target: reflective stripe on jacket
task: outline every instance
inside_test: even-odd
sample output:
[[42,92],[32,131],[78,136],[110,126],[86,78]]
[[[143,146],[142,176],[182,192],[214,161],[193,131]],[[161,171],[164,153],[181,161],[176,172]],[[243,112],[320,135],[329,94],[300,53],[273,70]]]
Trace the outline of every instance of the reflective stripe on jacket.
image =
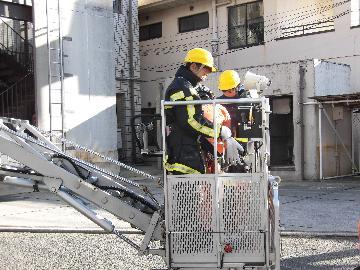
[[[187,105],[185,106],[176,106],[166,107],[167,125],[171,125],[172,124],[177,126],[184,130],[189,136],[196,138],[200,135],[213,138],[215,135],[213,128],[213,124],[203,116],[201,105]],[[200,100],[196,89],[200,80],[189,70],[183,66],[179,68],[179,69],[174,80],[169,86],[166,91],[165,96],[165,101],[181,101]],[[216,130],[217,134],[219,137],[221,127],[219,124]]]
[[[170,128],[170,132],[166,139],[166,143],[168,159],[165,163],[165,170],[183,174],[188,174],[205,173],[205,165],[202,157],[200,145],[198,139],[200,135],[212,139],[215,135],[212,122],[204,117],[201,105],[192,105],[173,106],[165,106],[166,118],[166,123]],[[177,72],[174,79],[165,92],[165,101],[183,101],[200,100],[197,90],[200,79],[183,65]],[[221,126],[219,125],[216,130],[219,137]]]

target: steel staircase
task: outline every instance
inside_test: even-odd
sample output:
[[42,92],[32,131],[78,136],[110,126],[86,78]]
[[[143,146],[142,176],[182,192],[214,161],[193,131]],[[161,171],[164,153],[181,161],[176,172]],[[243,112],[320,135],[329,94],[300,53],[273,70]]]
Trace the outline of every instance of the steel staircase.
[[33,60],[33,46],[25,39],[12,27],[0,17],[0,116],[31,120],[35,112],[35,98],[34,83]]

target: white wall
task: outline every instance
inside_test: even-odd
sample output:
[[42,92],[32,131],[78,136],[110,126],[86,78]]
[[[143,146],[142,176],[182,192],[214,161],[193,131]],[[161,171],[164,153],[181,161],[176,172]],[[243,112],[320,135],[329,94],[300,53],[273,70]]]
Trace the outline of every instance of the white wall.
[[[167,77],[173,77],[177,69],[183,60],[187,51],[195,47],[202,47],[211,50],[211,43],[212,33],[211,28],[212,26],[210,18],[210,27],[206,29],[183,33],[179,33],[178,28],[178,22],[177,18],[209,11],[209,16],[211,19],[211,11],[209,7],[208,1],[200,0],[195,3],[184,5],[171,9],[152,13],[144,15],[139,14],[139,22],[141,26],[156,23],[161,21],[163,37],[161,38],[140,42],[141,79],[149,82],[141,83],[142,108],[153,107],[158,104],[159,96],[159,82],[163,82]],[[190,6],[195,7],[190,12]],[[160,77],[159,81],[151,81],[156,79]],[[148,106],[149,101],[152,105]]]
[[[64,109],[64,129],[66,133],[66,137],[78,143],[92,148],[113,157],[117,157],[116,134],[116,113],[115,109],[116,101],[115,93],[114,58],[114,38],[112,0],[72,0],[65,2],[60,0],[61,22],[61,38],[66,37],[71,39],[63,39],[64,71],[67,75],[64,79],[63,91],[64,95],[63,103]],[[47,25],[46,18],[46,0],[35,1],[34,10],[35,38],[36,54],[35,62],[36,70],[37,113],[39,126],[45,130],[49,130],[49,94],[48,71]],[[49,8],[55,8],[58,0],[48,0]],[[56,37],[49,35],[51,45],[57,43]],[[56,18],[50,18],[49,22],[56,21]],[[56,82],[52,85],[57,87],[60,83]]]
[[[283,6],[283,1],[264,1],[265,11],[265,20],[273,20],[271,21],[265,21],[265,45],[256,46],[242,50],[238,49],[229,51],[227,47],[227,43],[222,44],[220,50],[222,53],[229,52],[221,58],[220,68],[223,69],[231,68],[235,64],[233,59],[237,59],[241,66],[253,66],[316,58],[333,60],[342,63],[351,64],[353,70],[359,67],[353,67],[357,61],[357,57],[347,57],[355,54],[359,54],[359,46],[355,46],[359,41],[359,29],[350,29],[350,14],[345,15],[335,20],[335,31],[325,33],[292,38],[281,40],[275,39],[280,37],[279,29],[286,25],[290,26],[295,23],[290,20],[289,13],[281,13],[274,9],[275,4],[278,8]],[[221,24],[222,29],[225,29],[224,34],[226,35],[226,25],[227,12],[226,7],[220,7],[218,12],[222,19]],[[338,7],[334,7],[334,12],[335,16],[345,10],[350,10],[350,1]],[[324,15],[311,16],[312,9],[301,10],[302,14],[309,14],[313,21],[321,20]],[[360,81],[358,76],[353,75],[352,80],[352,85],[353,89],[357,89],[360,85]],[[298,5],[292,7],[288,7],[292,14],[299,12]],[[288,3],[301,3],[298,1],[285,1]],[[299,21],[301,19],[296,19],[300,25],[307,22]],[[274,24],[274,13],[278,23]]]
[[[276,0],[276,12],[266,12],[265,19],[267,21],[267,25],[265,28],[267,35],[268,40],[271,38],[275,38],[281,35],[283,32],[282,28],[293,27],[297,30],[301,29],[300,25],[312,24],[312,23],[320,21],[325,21],[334,15],[333,0],[300,0],[296,1]],[[324,31],[333,29],[333,27],[328,27],[321,29]],[[311,29],[307,29],[306,32],[311,34],[312,30]],[[273,33],[275,36],[270,35]]]
[[[219,70],[272,64],[317,58],[330,60],[351,65],[352,71],[351,86],[354,90],[360,88],[360,77],[355,75],[360,71],[358,58],[351,55],[360,55],[360,29],[350,28],[351,24],[350,13],[335,19],[335,30],[324,33],[278,40],[276,38],[280,37],[279,29],[284,26],[291,26],[296,23],[305,24],[311,21],[317,21],[341,14],[344,11],[350,11],[350,2],[333,7],[332,1],[326,0],[311,1],[311,7],[309,1],[264,0],[265,32],[266,44],[243,49],[228,49],[227,36],[227,8],[232,5],[222,5],[217,8],[218,20],[218,33],[220,41],[220,61]],[[158,78],[172,76],[179,63],[181,63],[186,52],[189,48],[200,47],[211,49],[212,28],[211,1],[202,0],[195,3],[182,5],[175,8],[140,15],[140,26],[162,21],[163,27],[163,38],[140,42],[141,68],[141,78],[146,81]],[[199,13],[204,11],[209,11],[210,24],[209,28],[186,33],[178,33],[178,17]],[[142,83],[142,89],[148,89],[142,91],[143,99],[143,107],[151,98],[149,93],[154,83]],[[235,2],[239,4],[252,1],[239,1]],[[194,7],[190,12],[190,5]],[[335,4],[340,1],[335,0]]]

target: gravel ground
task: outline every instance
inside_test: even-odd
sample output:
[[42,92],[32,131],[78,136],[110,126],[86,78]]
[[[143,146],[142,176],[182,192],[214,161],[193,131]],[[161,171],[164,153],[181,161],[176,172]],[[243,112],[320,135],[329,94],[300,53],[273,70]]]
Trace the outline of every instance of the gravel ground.
[[[115,237],[111,235],[73,234],[43,234],[21,233],[0,233],[0,270],[65,269],[74,270],[78,269],[115,270],[139,270],[164,269],[165,265],[160,257],[155,256],[139,257],[134,250],[130,248]],[[282,270],[295,269],[303,270],[322,269],[341,269],[348,270],[360,265],[359,241],[354,238],[336,238],[282,237]],[[137,236],[132,236],[134,240]]]
[[316,269],[323,270],[327,269],[346,270],[351,270],[360,265],[360,242],[355,238],[348,238],[334,237],[330,238],[302,237],[282,237],[281,240],[282,245],[281,266],[281,270],[311,270]]
[[[146,257],[139,257],[134,250],[113,235],[77,234],[47,234],[25,233],[0,233],[0,270],[25,270],[52,269],[56,270],[65,269],[78,270],[76,269],[117,270],[130,269],[134,270],[149,269],[164,266],[163,260],[159,257],[150,255]],[[130,236],[134,241],[138,236]]]

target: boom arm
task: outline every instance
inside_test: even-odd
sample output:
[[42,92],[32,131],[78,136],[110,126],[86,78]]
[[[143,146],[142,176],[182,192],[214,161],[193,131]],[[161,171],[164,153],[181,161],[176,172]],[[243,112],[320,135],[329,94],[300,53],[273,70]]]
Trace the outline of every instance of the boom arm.
[[[113,233],[144,253],[148,250],[147,245],[151,240],[163,240],[162,225],[164,219],[160,205],[149,192],[136,183],[125,178],[113,174],[84,161],[73,157],[63,152],[26,121],[6,118],[0,118],[0,153],[4,154],[26,166],[22,168],[0,168],[0,174],[18,177],[4,177],[4,183],[12,184],[49,190],[56,194],[73,207],[108,232]],[[140,247],[118,232],[110,221],[100,217],[90,209],[76,199],[75,196],[86,199],[132,225],[145,233],[144,241]]]

